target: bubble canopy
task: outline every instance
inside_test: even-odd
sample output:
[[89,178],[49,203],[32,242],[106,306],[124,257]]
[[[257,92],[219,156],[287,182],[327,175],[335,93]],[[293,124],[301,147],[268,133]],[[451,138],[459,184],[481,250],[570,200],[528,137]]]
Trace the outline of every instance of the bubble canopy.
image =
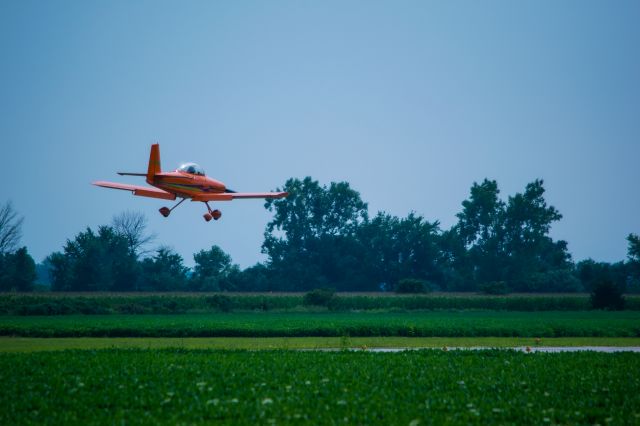
[[204,176],[205,175],[204,171],[198,164],[194,163],[187,163],[180,165],[176,171],[192,174]]

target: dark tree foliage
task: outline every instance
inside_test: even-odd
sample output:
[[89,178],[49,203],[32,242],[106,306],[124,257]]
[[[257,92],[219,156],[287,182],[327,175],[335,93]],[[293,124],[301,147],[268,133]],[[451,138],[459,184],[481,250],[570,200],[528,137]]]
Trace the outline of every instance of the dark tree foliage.
[[231,284],[231,288],[235,291],[244,292],[263,292],[276,291],[280,289],[277,283],[272,280],[269,269],[263,263],[257,263],[257,264],[242,270],[235,268],[230,271],[228,279]]
[[208,250],[202,250],[194,255],[195,264],[194,271],[189,284],[190,289],[196,291],[225,291],[234,290],[232,277],[236,276],[239,272],[239,267],[233,264],[230,256],[219,247],[215,245]]
[[182,257],[169,248],[165,247],[161,247],[156,252],[154,256],[144,259],[140,262],[142,274],[140,276],[138,290],[145,291],[185,291],[187,288],[187,276],[188,268],[184,266]]
[[597,262],[591,259],[587,259],[577,263],[575,269],[575,273],[585,290],[592,292],[598,283],[609,281],[613,282],[618,288],[625,289],[627,278],[627,272],[624,262],[619,262],[611,264],[604,262]]
[[595,283],[595,284],[591,294],[591,304],[593,309],[622,310],[624,306],[623,289],[610,279],[604,278]]
[[440,286],[444,285],[443,259],[439,247],[439,222],[431,223],[415,213],[411,213],[405,218],[399,218],[383,213],[379,213],[371,221],[367,220],[361,225],[357,235],[361,247],[364,251],[362,256],[365,260],[362,273],[366,275],[369,283],[376,284],[378,288],[369,286],[363,290],[379,290],[381,282],[394,289],[401,279],[415,279],[434,283]]
[[362,252],[355,237],[358,227],[367,220],[367,205],[360,198],[359,193],[351,189],[347,182],[332,183],[328,186],[322,186],[308,176],[303,180],[289,179],[282,189],[290,194],[286,199],[274,200],[267,200],[265,207],[274,213],[274,219],[268,223],[262,250],[269,256],[268,267],[272,273],[272,279],[279,284],[281,290],[307,290],[331,285],[340,290],[360,288],[365,286],[361,272]]
[[629,234],[627,238],[628,244],[628,255],[627,270],[628,274],[627,283],[627,287],[628,291],[636,293],[640,292],[640,236],[633,234]]
[[335,296],[335,290],[330,288],[323,288],[321,289],[315,289],[308,292],[304,295],[303,300],[303,305],[308,306],[323,306],[328,307],[331,302]]
[[561,219],[560,213],[553,207],[546,204],[542,179],[527,184],[525,192],[509,197],[507,204],[500,200],[497,182],[485,179],[481,184],[474,183],[471,189],[470,198],[462,203],[464,209],[457,215],[458,223],[448,232],[443,234],[442,247],[447,266],[444,273],[460,289],[477,289],[480,284],[504,281],[511,291],[576,291],[580,287],[571,276],[572,263],[565,241],[554,241],[548,236],[552,223]]
[[23,292],[32,290],[36,276],[36,266],[34,260],[29,254],[25,246],[12,253],[8,253],[0,254],[0,291],[18,291]]
[[74,240],[67,240],[62,253],[56,252],[50,255],[47,259],[51,266],[52,289],[58,291],[130,291],[135,289],[139,271],[136,255],[132,251],[126,238],[118,234],[110,226],[100,226],[96,234],[90,227],[78,234]]

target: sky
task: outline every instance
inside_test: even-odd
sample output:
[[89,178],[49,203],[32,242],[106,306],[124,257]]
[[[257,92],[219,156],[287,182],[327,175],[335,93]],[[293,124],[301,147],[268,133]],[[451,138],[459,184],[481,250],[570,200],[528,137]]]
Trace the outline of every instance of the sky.
[[157,210],[172,203],[90,185],[96,179],[144,185],[143,178],[117,176],[116,171],[145,172],[151,143],[160,143],[163,170],[172,170],[185,160],[199,163],[209,175],[237,191],[257,192],[276,189],[291,177],[310,176],[324,184],[346,180],[368,202],[371,215],[381,210],[402,217],[413,211],[448,228],[453,225],[474,180],[497,179],[503,199],[520,191],[535,178],[544,178],[547,201],[565,216],[552,227],[552,238],[567,240],[574,260],[622,261],[626,256],[626,235],[640,232],[640,1],[319,1],[225,2],[195,1],[22,1],[0,1],[0,203],[9,200],[24,219],[22,243],[39,262],[87,227],[109,224],[113,216],[128,209],[146,214],[157,245],[171,246],[192,266],[194,253],[217,244],[244,268],[266,259],[261,250],[265,226],[272,216],[258,199],[216,204],[224,212],[221,221],[205,223],[202,203],[185,203],[164,219]]

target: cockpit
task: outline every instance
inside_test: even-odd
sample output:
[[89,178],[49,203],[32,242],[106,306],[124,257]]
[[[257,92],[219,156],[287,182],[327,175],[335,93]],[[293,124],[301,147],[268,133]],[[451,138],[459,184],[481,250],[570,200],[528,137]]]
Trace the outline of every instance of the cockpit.
[[203,176],[205,175],[204,170],[198,165],[194,163],[185,163],[180,166],[177,170],[177,171],[185,173],[193,174]]

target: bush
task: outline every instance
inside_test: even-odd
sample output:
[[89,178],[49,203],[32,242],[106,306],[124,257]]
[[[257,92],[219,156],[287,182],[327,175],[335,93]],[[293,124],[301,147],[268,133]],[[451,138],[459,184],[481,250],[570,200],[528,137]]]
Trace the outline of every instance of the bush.
[[490,282],[481,283],[478,288],[481,293],[492,295],[504,295],[509,293],[509,289],[505,281],[492,281]]
[[303,298],[303,305],[308,306],[323,306],[328,307],[335,295],[335,289],[322,288],[320,289],[315,289],[305,294]]
[[398,281],[394,291],[401,294],[416,293],[424,293],[429,292],[430,288],[426,282],[422,280],[418,279],[409,278],[405,278]]
[[621,288],[615,284],[611,279],[604,279],[596,283],[591,294],[591,305],[593,309],[620,310],[624,309],[624,298],[622,295],[623,292]]

